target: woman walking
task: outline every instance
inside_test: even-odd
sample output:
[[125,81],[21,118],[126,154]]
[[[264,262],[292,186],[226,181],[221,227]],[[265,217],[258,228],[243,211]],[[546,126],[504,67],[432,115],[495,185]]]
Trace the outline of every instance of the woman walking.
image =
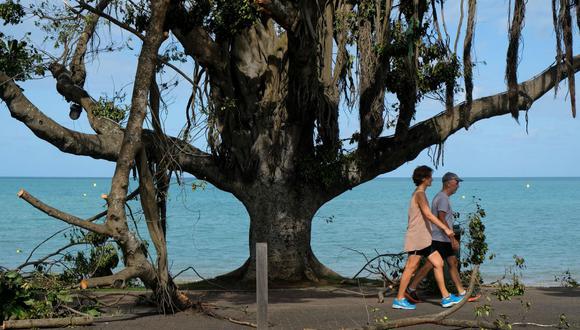
[[413,178],[416,188],[412,195],[409,207],[408,216],[408,225],[405,240],[404,250],[408,253],[408,258],[401,279],[397,296],[393,301],[392,308],[399,309],[414,309],[417,307],[408,301],[404,296],[405,291],[410,282],[411,278],[417,269],[420,261],[422,257],[426,257],[428,262],[433,265],[435,278],[442,296],[441,306],[445,307],[449,307],[460,302],[461,298],[449,293],[445,287],[443,269],[444,262],[439,253],[431,248],[432,239],[430,222],[440,228],[444,233],[450,237],[454,235],[453,231],[434,215],[432,214],[424,191],[432,184],[432,174],[433,170],[427,166],[418,166],[413,173]]

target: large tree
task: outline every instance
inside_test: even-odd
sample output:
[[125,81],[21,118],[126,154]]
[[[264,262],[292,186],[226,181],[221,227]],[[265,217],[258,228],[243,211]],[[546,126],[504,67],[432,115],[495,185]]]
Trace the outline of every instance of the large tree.
[[[35,135],[67,153],[118,162],[108,200],[109,210],[105,224],[97,227],[75,223],[114,238],[124,247],[127,266],[135,271],[129,275],[144,276],[130,264],[146,265],[141,256],[127,227],[124,209],[130,168],[138,168],[142,193],[148,191],[142,204],[148,216],[158,222],[156,248],[164,252],[165,194],[172,173],[188,172],[232,194],[244,204],[250,216],[249,257],[244,265],[231,274],[247,280],[255,278],[255,242],[268,242],[269,278],[281,281],[316,280],[336,274],[317,261],[311,248],[311,225],[314,214],[325,203],[344,192],[408,162],[426,148],[443,144],[450,135],[483,119],[509,114],[517,119],[520,111],[528,111],[534,102],[567,77],[573,114],[575,110],[574,74],[580,66],[572,50],[574,0],[551,0],[556,34],[556,62],[530,80],[519,82],[517,76],[518,50],[525,19],[526,0],[515,0],[510,10],[509,45],[506,57],[506,92],[473,100],[472,47],[476,18],[476,0],[445,2],[441,0],[289,0],[83,1],[68,1],[56,16],[37,9],[31,12],[59,33],[61,56],[55,56],[48,67],[56,82],[56,90],[70,102],[72,117],[81,108],[95,133],[90,134],[73,131],[47,117],[27,99],[17,82],[34,76],[35,60],[44,57],[20,42],[4,40],[0,61],[0,94],[12,116],[26,125]],[[119,124],[118,110],[112,102],[94,99],[83,87],[86,79],[85,57],[101,21],[120,28],[142,41],[127,124]],[[183,112],[184,129],[178,136],[166,135],[160,116],[161,92],[155,77],[165,70],[176,70],[191,87],[191,97]],[[466,12],[465,38],[450,38],[444,18],[446,7],[461,6],[461,22]],[[349,108],[359,112],[359,131],[343,141],[339,133],[339,111]],[[419,104],[426,96],[440,99],[443,112],[422,122],[413,121]],[[18,4],[4,0],[3,18],[11,23],[19,23]],[[205,147],[196,146],[190,141],[200,131],[205,133]],[[158,274],[167,276],[166,255],[162,253]],[[176,60],[194,64],[184,73],[173,64]],[[153,129],[143,129],[143,120],[149,111]],[[466,97],[457,105],[455,93],[464,87]],[[386,136],[384,132],[391,127],[394,134]]]

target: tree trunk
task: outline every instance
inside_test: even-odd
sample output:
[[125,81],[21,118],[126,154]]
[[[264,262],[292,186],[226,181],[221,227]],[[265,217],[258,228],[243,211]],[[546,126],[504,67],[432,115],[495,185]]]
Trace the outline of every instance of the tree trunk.
[[249,198],[244,198],[243,201],[250,216],[250,226],[249,239],[250,257],[241,268],[229,274],[240,276],[242,281],[249,283],[255,281],[256,273],[256,264],[255,245],[259,242],[266,242],[268,246],[268,276],[271,283],[282,282],[318,282],[324,279],[341,278],[338,274],[321,264],[314,255],[311,246],[311,227],[313,216],[321,205],[313,194],[293,187],[282,187],[277,184],[252,188]]

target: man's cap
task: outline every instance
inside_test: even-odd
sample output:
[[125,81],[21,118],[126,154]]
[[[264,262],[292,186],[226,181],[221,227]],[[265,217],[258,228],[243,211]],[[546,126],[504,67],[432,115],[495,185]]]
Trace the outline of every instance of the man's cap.
[[458,180],[456,181],[461,182],[464,180],[460,178],[459,177],[457,174],[450,172],[448,172],[444,174],[442,178],[442,182],[446,182],[452,180]]

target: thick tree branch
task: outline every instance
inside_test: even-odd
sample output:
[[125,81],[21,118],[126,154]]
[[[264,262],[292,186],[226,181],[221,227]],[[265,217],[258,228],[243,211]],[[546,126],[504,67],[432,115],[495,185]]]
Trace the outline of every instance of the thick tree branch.
[[[421,151],[433,145],[443,142],[451,135],[464,127],[461,117],[465,103],[456,106],[449,112],[444,111],[433,117],[418,123],[409,129],[408,135],[405,140],[399,140],[392,136],[379,138],[373,149],[368,151],[357,150],[358,159],[344,165],[346,173],[345,184],[328,191],[324,199],[328,200],[353,187],[370,180],[381,174],[394,170],[403,164],[416,158]],[[528,111],[533,103],[554,87],[563,77],[557,78],[557,71],[558,65],[553,65],[534,77],[518,85],[519,94],[518,107],[520,111]],[[472,109],[467,119],[469,126],[480,120],[505,115],[510,113],[508,97],[508,91],[494,95],[480,98],[473,101]],[[574,72],[580,71],[580,55],[575,55],[574,60]],[[366,160],[365,167],[359,167],[359,158]],[[566,64],[561,62],[559,66],[561,70]]]
[[136,155],[141,147],[143,124],[147,111],[148,94],[156,66],[156,55],[160,46],[164,39],[163,26],[166,16],[166,12],[169,5],[169,0],[161,0],[151,3],[152,13],[149,25],[146,32],[146,36],[139,57],[131,101],[131,107],[129,117],[120,149],[112,182],[111,190],[107,202],[109,208],[107,216],[106,225],[115,232],[127,232],[125,205],[127,194],[129,173],[134,164]]
[[[110,22],[127,31],[131,33],[143,41],[145,38],[145,36],[135,29],[129,25],[122,22],[107,14],[103,11],[106,6],[101,6],[101,3],[98,7],[93,7],[83,1],[78,1],[82,8],[86,9],[95,15],[104,18]],[[187,81],[193,85],[195,85],[193,81],[190,77],[177,67],[162,57],[158,55],[158,60],[172,69],[180,75]],[[76,72],[71,64],[71,69],[75,74],[72,79],[76,82],[74,79],[76,75]],[[106,2],[105,0],[102,2]],[[73,62],[74,64],[74,57]]]
[[295,7],[291,1],[285,0],[256,0],[256,2],[263,10],[267,14],[275,21],[287,31],[293,33],[295,30],[300,20],[300,16],[299,9]]
[[[100,16],[96,14],[90,14],[85,20],[85,27],[78,40],[74,55],[71,61],[70,68],[73,73],[72,79],[75,84],[81,87],[84,86],[86,76],[86,72],[84,60],[88,46],[88,44],[94,33]],[[112,0],[102,0],[96,5],[96,10],[102,12],[109,4]]]
[[86,110],[89,122],[94,131],[99,134],[112,135],[117,135],[121,134],[121,127],[116,123],[109,119],[95,116],[93,113],[93,109],[97,106],[95,101],[91,98],[87,92],[76,84],[73,80],[73,75],[68,71],[64,65],[54,62],[49,67],[49,69],[57,81],[57,90],[67,101],[79,104]]
[[[113,136],[85,134],[68,129],[62,126],[43,113],[30,102],[23,94],[21,88],[4,73],[0,71],[0,97],[7,105],[12,117],[22,122],[39,138],[48,142],[63,152],[76,155],[87,156],[97,159],[102,159],[110,161],[116,161],[118,156],[122,138],[118,135]],[[174,157],[177,163],[170,169],[184,171],[194,175],[198,178],[209,182],[221,189],[232,192],[235,188],[232,182],[223,177],[215,161],[214,157],[175,137],[168,137],[173,145]],[[146,129],[143,133],[143,139],[148,149],[155,153],[161,152],[154,143],[156,133]]]
[[17,193],[18,197],[23,199],[31,205],[36,208],[48,215],[55,218],[63,221],[67,223],[99,234],[110,236],[113,236],[111,232],[105,226],[86,221],[77,217],[64,212],[50,206],[44,203],[28,193],[28,192],[22,189]]
[[127,280],[134,278],[140,275],[143,271],[136,267],[127,267],[115,274],[107,276],[101,277],[91,278],[81,281],[80,286],[83,289],[101,287],[110,287],[121,288],[125,286]]
[[[385,8],[381,9],[381,1],[377,1],[376,16],[374,19],[374,24],[366,20],[361,23],[359,36],[358,51],[361,57],[360,64],[360,103],[359,107],[360,125],[360,135],[359,146],[365,147],[370,139],[375,139],[381,134],[384,124],[384,115],[385,77],[389,68],[389,52],[385,50],[379,53],[374,50],[374,43],[386,48],[390,38],[390,18],[392,7],[392,1],[385,0]],[[384,11],[384,18],[380,15]],[[377,40],[372,40],[374,35]],[[370,30],[374,26],[375,31]],[[411,92],[407,91],[405,92],[411,94]]]
[[90,156],[97,159],[103,159],[113,161],[117,158],[119,144],[113,136],[85,134],[65,128],[44,114],[37,108],[24,96],[20,87],[8,76],[4,73],[0,71],[0,97],[7,105],[12,117],[22,122],[38,137],[50,143],[62,151],[68,153],[78,155]]
[[170,29],[182,45],[186,54],[190,56],[203,67],[208,69],[209,72],[221,72],[227,67],[227,57],[222,51],[219,44],[215,42],[206,29],[198,24],[202,23],[192,21],[189,12],[180,1],[171,1],[167,15],[171,18],[166,22],[166,26]]

